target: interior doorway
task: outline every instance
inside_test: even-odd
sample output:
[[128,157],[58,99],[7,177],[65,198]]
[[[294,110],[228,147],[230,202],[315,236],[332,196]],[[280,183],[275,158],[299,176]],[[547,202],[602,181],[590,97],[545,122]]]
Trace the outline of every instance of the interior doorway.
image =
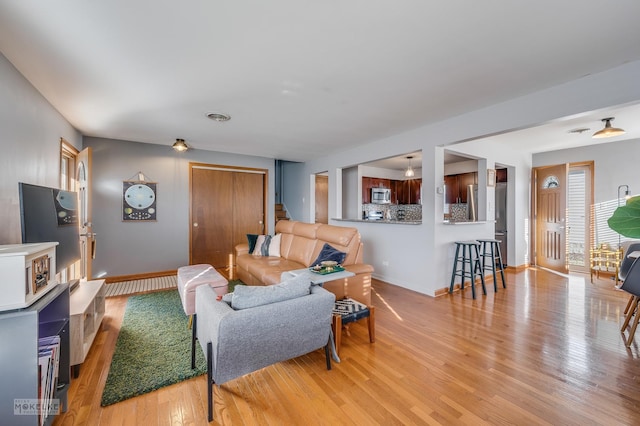
[[328,175],[325,173],[321,174],[315,174],[315,223],[319,223],[328,224]]
[[190,163],[190,264],[205,263],[232,273],[235,262],[234,249],[236,245],[247,241],[246,234],[265,234],[268,171],[264,169],[238,168],[194,163]]

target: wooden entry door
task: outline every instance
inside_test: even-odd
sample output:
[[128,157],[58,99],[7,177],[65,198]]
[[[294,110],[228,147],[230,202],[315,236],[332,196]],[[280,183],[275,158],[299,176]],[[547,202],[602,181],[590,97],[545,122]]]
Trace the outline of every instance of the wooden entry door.
[[535,195],[535,209],[536,219],[535,224],[536,230],[535,234],[536,265],[563,273],[568,273],[566,257],[566,228],[567,184],[568,164],[537,168],[534,169]]
[[328,224],[328,176],[324,175],[315,175],[315,223],[319,223]]
[[255,169],[233,169],[210,165],[190,164],[190,264],[208,263],[217,268],[230,269],[235,265],[234,249],[236,245],[247,241],[246,233],[261,234],[265,233],[265,210],[267,171]]

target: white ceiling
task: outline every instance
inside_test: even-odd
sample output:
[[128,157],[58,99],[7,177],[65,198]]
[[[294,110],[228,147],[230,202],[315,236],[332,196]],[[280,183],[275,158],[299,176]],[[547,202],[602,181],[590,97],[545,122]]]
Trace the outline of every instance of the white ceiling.
[[[330,150],[338,151],[605,70],[640,59],[640,2],[636,0],[588,1],[578,0],[521,2],[505,0],[466,1],[380,0],[325,1],[275,0],[270,1],[162,0],[0,0],[0,52],[84,135],[170,145],[179,137],[195,148],[303,161]],[[569,127],[600,128],[603,116],[616,115],[615,125],[628,129],[628,137],[638,136],[638,120],[627,119],[624,109],[557,122],[520,133],[518,141],[534,138],[536,151],[566,144],[589,138],[589,133],[568,136]],[[233,118],[227,123],[217,123],[205,117],[210,112],[227,113]],[[637,108],[628,116],[638,118]],[[548,145],[539,143],[543,135]]]

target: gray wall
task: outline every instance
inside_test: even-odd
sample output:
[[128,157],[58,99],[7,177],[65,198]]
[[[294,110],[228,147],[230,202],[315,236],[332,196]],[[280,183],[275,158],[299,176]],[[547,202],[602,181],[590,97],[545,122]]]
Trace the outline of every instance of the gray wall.
[[18,182],[23,182],[59,188],[60,142],[61,137],[77,148],[81,148],[81,136],[58,112],[13,66],[4,56],[0,54],[0,146],[2,154],[0,156],[0,224],[0,244],[13,244],[21,242],[18,188]]
[[[157,272],[174,269],[189,263],[189,162],[267,169],[269,176],[269,195],[267,215],[270,232],[273,232],[273,215],[274,159],[199,150],[190,150],[184,153],[177,153],[169,146],[99,138],[85,137],[84,145],[93,149],[93,229],[97,236],[97,253],[93,265],[93,278]],[[121,213],[122,201],[122,182],[136,176],[139,171],[157,184],[157,222],[123,222]]]

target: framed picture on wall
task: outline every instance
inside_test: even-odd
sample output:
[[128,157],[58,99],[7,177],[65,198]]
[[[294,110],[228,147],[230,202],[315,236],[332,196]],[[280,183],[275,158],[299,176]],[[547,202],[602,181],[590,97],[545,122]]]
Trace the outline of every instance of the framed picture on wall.
[[157,183],[142,181],[123,181],[122,218],[123,221],[157,221],[156,197],[157,193]]
[[487,186],[490,187],[495,187],[496,183],[496,170],[494,169],[487,169]]

